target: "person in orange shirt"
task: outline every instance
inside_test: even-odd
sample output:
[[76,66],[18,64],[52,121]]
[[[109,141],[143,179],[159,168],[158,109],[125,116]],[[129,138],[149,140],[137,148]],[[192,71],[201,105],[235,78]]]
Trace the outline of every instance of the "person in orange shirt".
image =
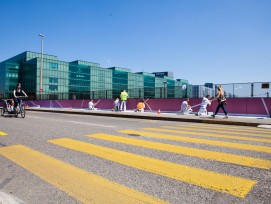
[[144,112],[145,106],[144,101],[142,98],[138,104],[137,103],[137,107],[135,111],[136,112]]

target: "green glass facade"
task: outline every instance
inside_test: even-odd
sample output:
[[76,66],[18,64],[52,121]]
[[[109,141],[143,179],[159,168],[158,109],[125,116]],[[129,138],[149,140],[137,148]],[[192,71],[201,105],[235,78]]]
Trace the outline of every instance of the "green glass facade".
[[11,97],[12,92],[9,90],[14,90],[18,82],[19,68],[19,64],[11,62],[4,62],[0,63],[0,97],[3,98],[8,95],[4,93],[9,93],[9,95],[7,96]]
[[143,94],[144,92],[144,97],[147,98],[155,98],[155,75],[150,73],[142,72],[137,73],[140,74],[143,76],[144,91]]
[[27,51],[11,58],[0,63],[0,98],[12,97],[12,92],[18,82],[22,83],[23,89],[27,92],[29,96],[35,99],[93,99],[114,98],[119,97],[121,90],[126,89],[130,98],[177,98],[185,96],[182,87],[183,84],[188,84],[188,80],[174,80],[173,73],[167,74],[147,73],[143,72],[137,73],[133,73],[130,69],[117,67],[103,68],[97,63],[83,61],[79,60],[71,62],[60,61],[56,56],[44,54],[42,66],[42,92],[40,92],[40,76],[41,54]]

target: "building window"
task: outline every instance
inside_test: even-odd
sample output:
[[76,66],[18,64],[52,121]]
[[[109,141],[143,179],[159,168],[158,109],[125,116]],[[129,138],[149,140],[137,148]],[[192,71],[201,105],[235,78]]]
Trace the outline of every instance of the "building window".
[[53,77],[49,77],[49,83],[52,84],[58,84],[58,78]]
[[52,91],[58,91],[58,86],[56,85],[49,85],[49,90]]
[[58,64],[56,63],[49,63],[49,68],[52,69],[58,69]]

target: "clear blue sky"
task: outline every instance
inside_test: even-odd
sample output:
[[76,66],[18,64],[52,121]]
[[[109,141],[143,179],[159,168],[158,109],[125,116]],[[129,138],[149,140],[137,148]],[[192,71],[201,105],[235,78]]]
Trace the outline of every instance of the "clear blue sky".
[[44,42],[44,53],[58,56],[59,60],[67,61],[82,60],[100,63],[102,67],[118,66],[131,69],[135,72],[173,71],[175,78],[188,79],[191,84],[204,84],[205,82],[224,83],[255,82],[271,82],[271,0],[0,0],[0,62],[8,58],[25,51],[31,51],[40,52],[40,42],[39,33],[43,33],[45,37]]

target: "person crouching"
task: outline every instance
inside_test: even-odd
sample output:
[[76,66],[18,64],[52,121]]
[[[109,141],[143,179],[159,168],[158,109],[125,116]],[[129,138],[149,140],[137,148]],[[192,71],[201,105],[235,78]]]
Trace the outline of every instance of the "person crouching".
[[136,107],[135,112],[144,112],[145,106],[144,101],[142,98],[138,104],[137,105],[137,109]]

